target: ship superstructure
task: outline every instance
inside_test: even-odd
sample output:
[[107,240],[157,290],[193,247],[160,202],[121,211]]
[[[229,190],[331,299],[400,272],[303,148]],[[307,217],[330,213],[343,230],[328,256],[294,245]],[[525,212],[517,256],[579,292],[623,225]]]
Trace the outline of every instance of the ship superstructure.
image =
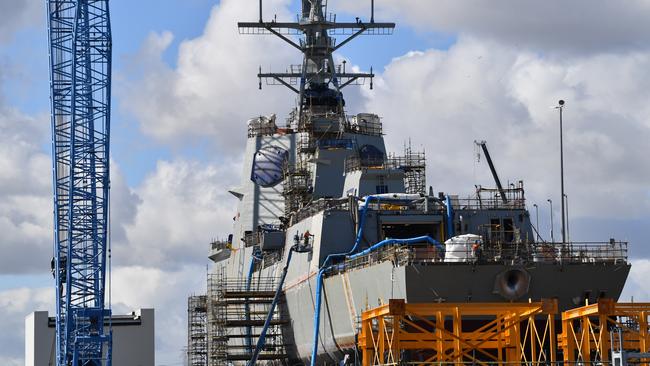
[[259,83],[284,85],[297,94],[297,104],[282,126],[274,115],[249,119],[241,185],[230,191],[239,201],[232,231],[227,240],[212,242],[209,255],[214,264],[208,279],[208,295],[190,298],[189,346],[190,365],[246,364],[254,355],[262,363],[326,365],[355,359],[360,316],[363,310],[385,304],[391,299],[404,299],[407,303],[436,302],[522,302],[556,297],[562,310],[604,297],[618,299],[628,274],[627,244],[613,240],[603,243],[554,243],[541,240],[526,208],[523,181],[502,188],[490,159],[490,163],[498,187],[493,189],[477,186],[474,195],[467,198],[426,188],[426,156],[408,146],[401,155],[389,154],[384,143],[381,117],[371,113],[348,114],[342,91],[346,86],[367,83],[372,87],[373,73],[352,73],[336,62],[332,54],[361,34],[391,34],[396,24],[370,21],[337,22],[324,0],[302,0],[302,11],[296,22],[263,21],[261,3],[259,22],[238,23],[242,34],[273,34],[304,54],[302,62],[281,73],[258,73]]

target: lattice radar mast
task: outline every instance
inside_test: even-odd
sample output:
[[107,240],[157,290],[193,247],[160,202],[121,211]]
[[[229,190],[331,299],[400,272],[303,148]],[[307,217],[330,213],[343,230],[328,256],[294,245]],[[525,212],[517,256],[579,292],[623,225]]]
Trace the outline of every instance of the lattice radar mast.
[[[332,110],[342,113],[344,104],[341,90],[349,85],[358,85],[369,78],[371,90],[373,76],[372,67],[369,73],[346,72],[344,63],[336,66],[332,54],[361,34],[391,35],[395,27],[395,23],[379,23],[374,21],[374,0],[371,0],[371,15],[369,23],[358,18],[353,22],[336,22],[336,16],[327,12],[327,0],[302,0],[302,11],[296,22],[279,22],[275,20],[266,23],[263,18],[263,1],[259,0],[259,22],[238,22],[240,34],[271,34],[280,38],[304,54],[302,65],[293,65],[284,73],[262,73],[261,67],[258,75],[260,90],[264,79],[268,85],[284,85],[298,95],[300,116],[314,105],[329,104]],[[346,36],[344,40],[337,43],[336,35]],[[298,42],[290,36],[298,36]]]
[[108,239],[110,94],[111,90],[111,35],[108,0],[47,0],[49,42],[54,194],[54,255],[52,269],[56,285],[56,366],[111,366],[112,331],[110,325],[111,307],[105,305]]

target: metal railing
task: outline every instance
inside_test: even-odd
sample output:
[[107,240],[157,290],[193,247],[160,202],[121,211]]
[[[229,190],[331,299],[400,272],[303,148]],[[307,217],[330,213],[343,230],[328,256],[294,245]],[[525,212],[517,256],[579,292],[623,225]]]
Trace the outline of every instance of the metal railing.
[[388,167],[387,160],[383,158],[362,158],[357,155],[351,156],[345,159],[344,166],[346,173],[358,170],[365,169],[387,169]]
[[320,212],[327,210],[349,210],[349,201],[346,197],[345,199],[320,199],[312,203],[296,212],[294,221],[297,222],[312,216]]
[[387,158],[381,157],[376,158],[372,157],[361,158],[359,155],[354,155],[345,159],[345,171],[349,172],[362,169],[400,169],[398,170],[408,171],[416,169],[425,169],[425,163],[423,159],[405,157],[403,156],[391,156]]
[[223,250],[226,249],[230,249],[231,245],[231,244],[226,241],[219,241],[215,240],[210,243],[210,249],[213,251]]
[[[247,278],[242,278],[224,277],[223,275],[213,274],[208,274],[208,283],[209,287],[214,287],[214,291],[211,295],[217,298],[222,297],[224,293],[235,292],[245,292],[247,287]],[[262,277],[260,278],[256,278],[251,283],[251,291],[257,291],[255,292],[264,291],[275,292],[277,281],[277,277]]]
[[272,136],[279,130],[275,124],[257,123],[253,123],[248,125],[247,135],[250,139],[250,137],[263,136]]
[[573,263],[627,263],[627,242],[582,243],[570,243],[518,244],[498,245],[486,247],[480,246],[476,247],[470,246],[451,249],[447,248],[443,251],[432,246],[420,245],[401,245],[387,246],[371,253],[344,262],[337,270],[342,271],[369,266],[380,262],[391,261],[398,266],[403,266],[413,264],[427,264],[434,265],[438,264],[457,263],[485,264],[490,263],[525,263],[536,262],[564,264]]
[[366,120],[353,122],[354,118],[348,116],[345,125],[345,132],[348,132],[360,134],[374,136],[379,136],[383,135],[383,127],[381,121],[374,121]]
[[243,240],[245,247],[248,247],[260,244],[261,242],[261,233],[256,231],[257,232],[252,232],[248,231],[244,233]]
[[551,262],[574,263],[623,263],[627,262],[628,256],[628,243],[620,241],[611,241],[607,242],[581,242],[559,243],[537,243],[533,245],[532,257],[534,262]]
[[452,200],[455,210],[474,210],[497,209],[525,209],[525,198],[509,199],[507,203],[504,203],[500,197],[495,197],[491,198],[460,198]]

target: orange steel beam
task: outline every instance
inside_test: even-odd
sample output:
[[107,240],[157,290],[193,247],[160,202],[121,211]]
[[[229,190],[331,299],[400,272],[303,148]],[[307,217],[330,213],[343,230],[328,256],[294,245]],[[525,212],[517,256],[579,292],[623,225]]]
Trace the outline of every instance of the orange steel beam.
[[[650,336],[648,334],[648,316],[650,312],[650,303],[617,303],[610,299],[600,299],[597,303],[566,311],[562,313],[562,332],[559,338],[559,346],[563,353],[565,362],[600,362],[607,363],[610,359],[610,329],[612,325],[623,329],[623,340],[622,349],[629,351],[648,352]],[[631,327],[616,320],[621,317],[627,318],[638,325],[638,327]]]
[[[535,303],[450,303],[408,304],[403,300],[392,299],[386,304],[364,312],[362,316],[362,326],[358,339],[363,358],[362,366],[371,366],[389,364],[399,364],[404,350],[421,350],[427,359],[419,362],[424,365],[436,362],[454,363],[459,366],[468,361],[481,365],[508,362],[520,363],[527,360],[534,362],[543,361],[555,361],[555,347],[554,316],[557,312],[557,303],[554,299]],[[462,328],[468,320],[475,321],[484,318],[485,323],[470,331]],[[547,322],[543,329],[545,334],[540,334],[534,319]],[[525,353],[530,349],[534,349],[532,356],[527,358]],[[525,335],[522,339],[522,329]],[[550,360],[545,358],[550,354]]]

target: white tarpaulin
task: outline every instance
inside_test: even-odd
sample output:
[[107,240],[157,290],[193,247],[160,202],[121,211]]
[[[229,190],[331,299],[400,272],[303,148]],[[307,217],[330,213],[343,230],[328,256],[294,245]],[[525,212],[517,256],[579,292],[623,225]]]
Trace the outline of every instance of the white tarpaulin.
[[475,254],[473,248],[475,244],[481,245],[481,237],[473,234],[466,234],[453,237],[449,239],[445,242],[445,262],[467,262],[475,260]]

